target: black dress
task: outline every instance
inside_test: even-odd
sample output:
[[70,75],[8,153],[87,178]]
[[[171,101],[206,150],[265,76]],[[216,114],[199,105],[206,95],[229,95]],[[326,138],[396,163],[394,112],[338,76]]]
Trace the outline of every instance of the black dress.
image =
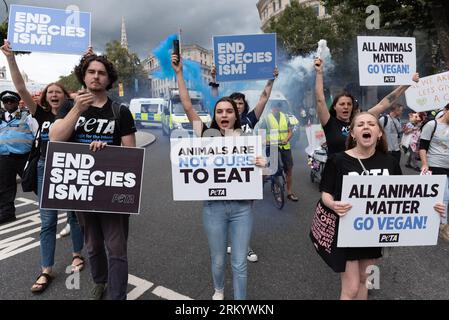
[[[341,199],[343,176],[350,174],[362,174],[363,169],[357,158],[352,157],[345,152],[340,152],[330,156],[325,166],[320,186],[320,191],[333,195],[335,201],[340,201]],[[374,155],[369,158],[361,160],[370,175],[402,175],[401,169],[396,159],[388,154],[376,151]],[[347,261],[366,259],[374,259],[382,257],[382,251],[380,247],[360,247],[356,248],[337,248],[338,251],[342,250]]]

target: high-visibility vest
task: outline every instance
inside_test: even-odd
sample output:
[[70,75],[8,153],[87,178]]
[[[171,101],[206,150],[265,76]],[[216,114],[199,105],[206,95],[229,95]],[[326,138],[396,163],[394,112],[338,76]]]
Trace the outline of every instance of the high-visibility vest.
[[279,115],[279,123],[273,113],[270,113],[267,119],[268,128],[267,139],[270,144],[274,144],[278,145],[280,149],[286,150],[290,150],[291,146],[290,143],[283,145],[279,143],[288,138],[288,122],[287,118],[284,113],[280,112]]
[[31,151],[31,147],[34,139],[34,136],[27,122],[28,114],[23,112],[21,115],[20,119],[16,118],[8,122],[2,120],[0,124],[0,155],[19,154],[25,154]]

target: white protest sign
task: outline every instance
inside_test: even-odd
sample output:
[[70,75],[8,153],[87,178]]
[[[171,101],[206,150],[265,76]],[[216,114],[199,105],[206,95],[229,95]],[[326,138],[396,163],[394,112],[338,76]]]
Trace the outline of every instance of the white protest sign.
[[410,176],[344,176],[341,201],[351,203],[353,208],[345,216],[340,218],[337,247],[385,247],[437,245],[440,218],[433,208],[437,202],[442,202],[447,179],[445,175],[423,176],[414,175]]
[[171,149],[173,196],[175,201],[210,200],[247,200],[263,198],[262,181],[262,169],[254,166],[255,157],[263,154],[261,136],[244,136],[240,137],[193,138],[171,139]]
[[308,126],[305,129],[308,143],[308,147],[305,150],[307,154],[312,155],[315,149],[319,148],[322,144],[326,142],[325,134],[323,129],[321,125],[317,124],[312,125]]
[[442,108],[449,103],[449,71],[422,78],[421,77],[419,82],[412,85],[405,93],[407,102],[407,106],[414,110],[416,112],[423,112]]
[[405,37],[365,37],[357,36],[358,46],[359,74],[360,86],[376,86],[399,85],[409,85],[413,83],[412,79],[413,75],[416,71],[416,49],[415,38]]

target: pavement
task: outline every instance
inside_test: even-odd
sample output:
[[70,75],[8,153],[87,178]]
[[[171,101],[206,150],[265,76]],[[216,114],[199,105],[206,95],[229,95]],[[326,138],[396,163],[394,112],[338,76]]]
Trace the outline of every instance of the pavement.
[[141,131],[137,131],[136,134],[136,146],[142,148],[146,147],[150,145],[156,141],[156,137],[152,134],[147,132]]

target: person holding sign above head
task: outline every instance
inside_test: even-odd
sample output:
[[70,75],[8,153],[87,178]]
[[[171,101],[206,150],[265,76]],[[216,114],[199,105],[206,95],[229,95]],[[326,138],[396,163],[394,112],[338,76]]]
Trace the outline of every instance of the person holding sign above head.
[[[258,102],[253,110],[249,111],[250,108],[248,103],[244,94],[240,92],[235,92],[230,95],[230,97],[235,103],[238,109],[241,126],[244,133],[251,133],[258,122],[264,111],[271,94],[274,83],[280,73],[276,67],[273,74],[273,79],[268,80]],[[209,85],[212,87],[212,95],[216,97],[218,96],[218,84],[215,82],[216,70],[213,65],[211,72],[213,80]],[[247,260],[251,262],[258,262],[258,257],[252,248],[248,248]],[[229,245],[226,252],[231,253],[231,248]]]
[[[353,117],[350,127],[350,135],[348,139],[348,150],[331,155],[326,164],[320,186],[321,198],[324,205],[331,210],[333,215],[337,215],[337,219],[343,219],[346,214],[352,207],[350,203],[341,202],[343,176],[348,175],[402,175],[399,164],[395,158],[389,154],[385,134],[379,123],[377,116],[367,112],[362,112]],[[376,264],[376,260],[382,256],[381,249],[377,247],[361,248],[335,248],[331,249],[335,259],[344,260],[335,263],[334,271],[341,273],[341,299],[367,299],[368,293],[366,282],[368,275],[366,271],[368,267]],[[435,204],[434,209],[440,214],[444,214],[445,208],[444,204]]]
[[[45,160],[49,138],[49,131],[56,118],[58,112],[64,104],[68,103],[69,96],[66,90],[61,84],[55,83],[51,83],[45,87],[41,94],[40,101],[36,102],[26,87],[22,76],[17,65],[14,54],[11,49],[9,43],[6,39],[4,44],[0,49],[6,56],[14,85],[33,116],[37,120],[39,127],[35,142],[39,148],[40,156],[37,166],[37,195],[40,200],[44,174]],[[42,270],[31,289],[32,293],[41,293],[48,287],[54,276],[52,270],[54,263],[58,214],[57,210],[48,210],[40,209],[41,226],[40,237],[41,263]],[[67,212],[67,218],[72,230],[72,243],[73,247],[71,272],[80,271],[84,268],[84,259],[81,255],[81,251],[84,243],[82,233],[76,217],[73,212]]]
[[[203,223],[208,239],[212,263],[212,274],[215,291],[212,300],[224,300],[224,283],[227,237],[229,229],[232,251],[231,262],[233,274],[234,297],[237,301],[246,299],[247,283],[247,254],[253,222],[252,201],[248,200],[235,200],[229,201],[220,200],[206,202],[203,209]],[[237,107],[234,101],[228,97],[224,97],[218,100],[214,108],[214,116],[210,127],[222,136],[237,135],[241,134],[241,124]],[[176,74],[182,105],[189,120],[193,125],[194,131],[198,137],[209,136],[209,131],[207,127],[201,120],[192,105],[183,75],[183,64],[178,55],[172,54],[172,66]],[[266,166],[266,159],[258,156],[255,161],[255,165],[262,167]]]
[[[76,96],[74,106],[61,109],[53,126],[50,131],[50,141],[66,141],[90,144],[90,149],[95,152],[105,148],[108,144],[117,146],[136,147],[135,134],[136,130],[133,118],[129,110],[125,107],[111,100],[107,94],[118,77],[116,70],[111,62],[104,56],[98,56],[89,51],[75,68],[75,74],[78,80],[86,89],[80,90]],[[95,283],[90,299],[101,299],[107,284],[109,298],[113,300],[125,300],[127,292],[128,272],[127,242],[129,227],[129,214],[91,213],[77,212],[77,216],[84,233],[84,237],[88,253],[92,276]]]
[[[349,92],[343,92],[335,96],[329,111],[326,104],[324,92],[323,75],[323,61],[320,59],[315,59],[314,63],[316,72],[316,87],[315,91],[318,117],[325,133],[329,155],[346,150],[346,140],[349,134],[349,126],[355,114],[359,111],[356,106],[354,97]],[[410,85],[401,85],[383,99],[375,106],[367,111],[377,117],[391,106],[407,89]],[[413,77],[413,81],[418,82],[420,77],[416,72]]]

